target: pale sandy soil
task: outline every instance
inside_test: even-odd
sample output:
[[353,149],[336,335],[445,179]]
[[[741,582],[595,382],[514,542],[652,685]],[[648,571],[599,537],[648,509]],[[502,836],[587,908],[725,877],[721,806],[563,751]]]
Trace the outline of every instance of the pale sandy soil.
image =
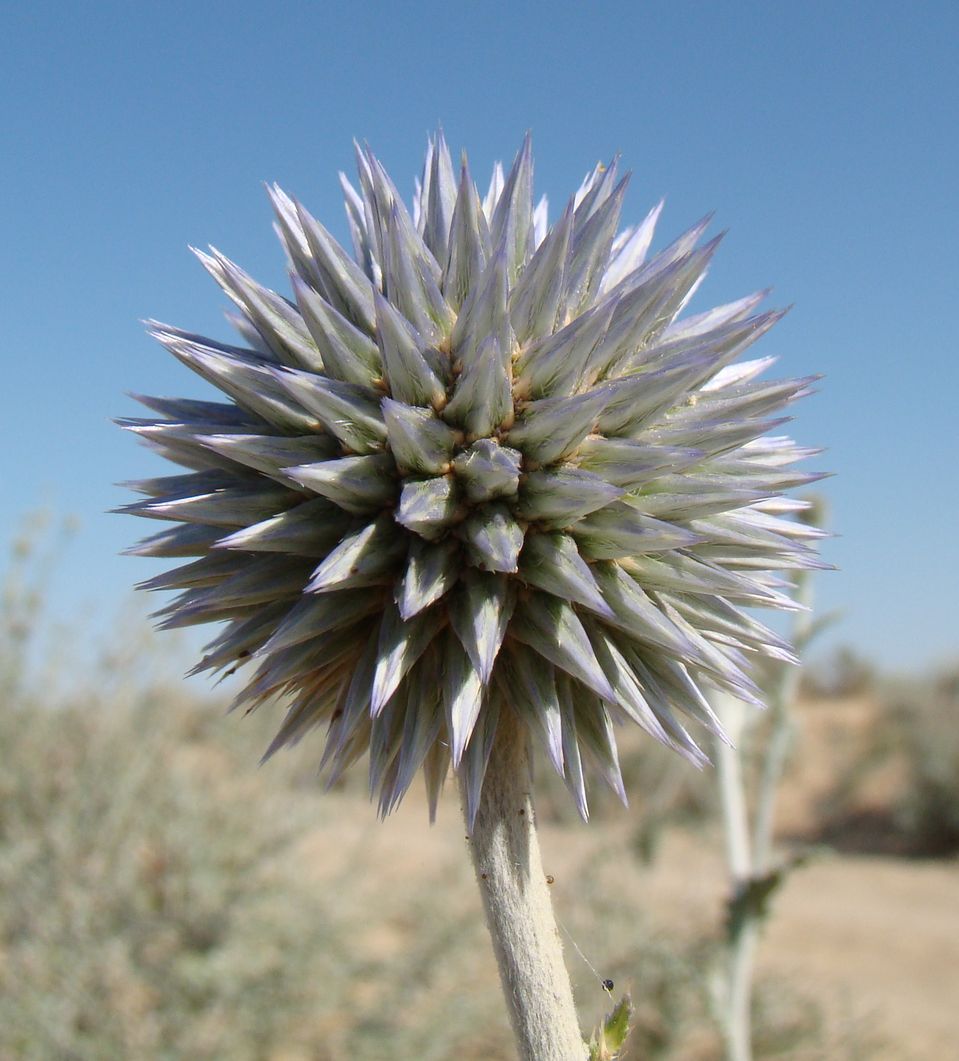
[[837,1023],[850,1019],[871,1025],[889,1043],[888,1050],[871,1056],[936,1061],[959,1057],[959,864],[905,863],[883,858],[851,856],[830,859],[799,873],[787,884],[770,923],[761,954],[762,965],[809,985]]

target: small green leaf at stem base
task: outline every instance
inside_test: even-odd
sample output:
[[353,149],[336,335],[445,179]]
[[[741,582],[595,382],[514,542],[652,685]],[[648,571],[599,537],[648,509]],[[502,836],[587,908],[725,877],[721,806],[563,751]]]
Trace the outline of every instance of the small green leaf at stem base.
[[630,996],[626,993],[607,1016],[600,1027],[595,1030],[589,1041],[589,1061],[614,1061],[620,1055],[630,1030],[630,1019],[634,1011]]

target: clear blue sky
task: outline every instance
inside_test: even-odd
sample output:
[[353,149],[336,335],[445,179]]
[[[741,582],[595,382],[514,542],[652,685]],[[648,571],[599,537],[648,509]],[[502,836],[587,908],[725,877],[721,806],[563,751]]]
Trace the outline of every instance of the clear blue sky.
[[731,229],[696,304],[701,309],[772,283],[775,301],[797,305],[758,350],[781,355],[781,375],[827,374],[819,394],[797,406],[796,438],[830,447],[821,464],[839,475],[825,485],[841,537],[826,550],[841,571],[819,579],[821,604],[846,610],[832,640],[848,642],[888,667],[919,667],[957,653],[957,339],[958,7],[953,3],[404,3],[39,3],[6,8],[0,24],[0,218],[0,333],[3,351],[1,540],[6,541],[21,514],[44,503],[80,517],[82,530],[65,552],[58,578],[61,615],[113,613],[134,581],[153,573],[147,562],[118,557],[119,549],[150,529],[104,511],[127,499],[113,482],[155,473],[160,465],[108,421],[137,409],[123,391],[199,396],[202,384],[145,336],[138,320],[149,316],[225,338],[224,299],[185,247],[214,243],[264,282],[284,286],[283,265],[261,181],[276,180],[341,233],[345,230],[335,171],[352,167],[351,137],[367,138],[403,189],[410,189],[429,131],[441,120],[454,148],[467,147],[476,173],[513,154],[527,126],[533,130],[538,184],[557,209],[595,161],[619,151],[634,175],[625,218],[637,220],[660,195],[667,195],[660,245],[712,208],[719,228]]

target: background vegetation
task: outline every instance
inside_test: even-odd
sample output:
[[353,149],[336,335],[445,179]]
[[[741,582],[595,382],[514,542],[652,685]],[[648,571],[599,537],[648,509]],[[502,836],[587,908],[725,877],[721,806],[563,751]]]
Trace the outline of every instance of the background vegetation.
[[[333,793],[320,793],[313,777],[313,747],[255,769],[276,717],[222,718],[227,697],[206,697],[165,678],[154,639],[125,630],[83,678],[57,664],[70,632],[50,630],[43,620],[45,541],[55,545],[54,532],[30,525],[6,566],[0,622],[0,1057],[5,1059],[202,1058],[258,1059],[509,1058],[511,1048],[468,861],[456,843],[459,825],[453,792],[441,807],[441,825],[429,831],[419,799],[384,826],[376,822],[359,769]],[[722,929],[719,903],[690,912],[687,925],[663,918],[646,901],[644,880],[657,862],[675,857],[660,842],[680,833],[691,850],[717,845],[711,775],[694,773],[645,740],[625,741],[624,772],[637,805],[625,816],[598,793],[590,829],[577,825],[561,786],[541,770],[541,809],[547,853],[557,867],[557,899],[585,1026],[598,1023],[610,1004],[598,981],[607,976],[632,991],[638,1012],[627,1055],[632,1058],[713,1059],[722,1055],[710,994]],[[959,745],[954,724],[959,682],[954,674],[934,681],[881,686],[875,726],[822,801],[832,809],[794,842],[849,841],[865,810],[883,815],[903,854],[946,856],[959,849]],[[756,1002],[757,1057],[878,1057],[871,1023],[852,1018],[838,1028],[807,984],[762,976]]]

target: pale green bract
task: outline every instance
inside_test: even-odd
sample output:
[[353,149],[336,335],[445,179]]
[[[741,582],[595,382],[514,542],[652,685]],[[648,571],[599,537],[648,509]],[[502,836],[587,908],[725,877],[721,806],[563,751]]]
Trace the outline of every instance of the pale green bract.
[[773,359],[735,360],[782,315],[755,311],[764,293],[694,316],[680,315],[705,274],[718,240],[699,246],[705,221],[650,258],[649,250],[661,203],[637,226],[616,232],[626,183],[615,162],[595,167],[552,228],[544,199],[534,209],[529,138],[506,176],[498,165],[485,198],[479,196],[464,160],[458,180],[441,133],[432,139],[410,213],[372,152],[358,147],[359,189],[343,178],[352,256],[301,205],[274,186],[270,193],[291,272],[293,301],[262,287],[218,251],[197,255],[234,304],[243,346],[229,345],[151,321],[151,331],[172,354],[228,396],[224,403],[140,397],[160,418],[121,422],[185,473],[131,484],[146,497],[122,510],[174,523],[129,551],[142,557],[197,558],[143,585],[182,591],[159,614],[162,627],[226,623],[195,670],[249,675],[236,701],[249,709],[281,693],[289,702],[286,716],[268,754],[322,726],[327,735],[322,764],[331,780],[368,751],[371,789],[387,814],[423,769],[432,814],[450,766],[463,774],[472,821],[500,712],[514,709],[529,726],[587,817],[586,770],[595,770],[625,800],[614,729],[631,720],[696,763],[705,760],[686,725],[722,735],[701,688],[706,684],[756,702],[760,693],[748,673],[751,654],[792,660],[790,646],[753,616],[753,606],[789,607],[788,570],[821,566],[810,541],[819,533],[790,517],[804,506],[779,495],[818,477],[791,468],[810,451],[768,434],[783,407],[808,391],[812,378],[769,383],[757,380]]

